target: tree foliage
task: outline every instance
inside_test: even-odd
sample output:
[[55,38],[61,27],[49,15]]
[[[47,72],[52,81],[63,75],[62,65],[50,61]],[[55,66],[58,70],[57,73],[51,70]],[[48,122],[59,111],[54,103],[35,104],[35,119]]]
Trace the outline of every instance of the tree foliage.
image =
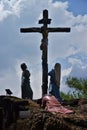
[[67,87],[74,88],[74,90],[72,94],[70,96],[70,93],[68,93],[68,96],[72,98],[87,98],[87,79],[82,78],[78,79],[77,77],[68,77],[66,80],[66,84],[69,86]]

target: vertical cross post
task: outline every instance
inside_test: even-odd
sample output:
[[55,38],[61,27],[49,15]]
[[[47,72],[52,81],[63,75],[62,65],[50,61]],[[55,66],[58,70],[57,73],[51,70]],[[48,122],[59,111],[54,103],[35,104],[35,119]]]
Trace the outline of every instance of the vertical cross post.
[[42,28],[41,26],[42,37],[40,49],[42,50],[42,96],[45,94],[47,94],[48,82],[48,56],[47,58],[48,54],[48,29],[47,31],[48,26],[47,25],[51,23],[51,19],[48,19],[48,12],[49,11],[45,10],[43,12],[43,19],[39,20],[39,24],[43,24]]

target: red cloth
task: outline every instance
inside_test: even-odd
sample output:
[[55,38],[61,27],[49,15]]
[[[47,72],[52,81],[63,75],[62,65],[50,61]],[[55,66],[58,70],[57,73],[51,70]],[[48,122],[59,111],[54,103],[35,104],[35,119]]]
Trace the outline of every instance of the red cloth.
[[62,106],[58,100],[53,96],[49,96],[47,95],[43,97],[42,102],[42,106],[44,106],[45,104],[46,108],[45,106],[46,110],[47,110],[52,113],[54,114],[57,113],[61,113],[65,114],[69,113],[73,113],[73,111],[66,108]]

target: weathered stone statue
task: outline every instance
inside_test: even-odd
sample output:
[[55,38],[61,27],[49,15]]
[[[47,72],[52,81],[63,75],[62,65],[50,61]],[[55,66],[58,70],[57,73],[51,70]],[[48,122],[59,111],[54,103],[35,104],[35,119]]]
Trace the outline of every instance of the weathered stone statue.
[[27,71],[27,65],[24,63],[22,63],[21,66],[22,71],[21,84],[21,88],[22,92],[21,90],[22,96],[22,98],[24,99],[28,98],[26,99],[32,99],[33,97],[33,92],[30,85],[30,73],[28,69]]

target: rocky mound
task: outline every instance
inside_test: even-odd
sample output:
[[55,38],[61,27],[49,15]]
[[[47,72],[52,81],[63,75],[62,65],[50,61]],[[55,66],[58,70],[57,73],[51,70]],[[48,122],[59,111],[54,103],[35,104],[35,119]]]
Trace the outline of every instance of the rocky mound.
[[1,124],[0,128],[1,128],[0,130],[87,130],[87,99],[76,99],[68,101],[64,101],[63,106],[70,109],[74,111],[74,113],[70,114],[66,114],[56,113],[56,115],[53,114],[45,110],[40,107],[41,102],[41,98],[40,100],[33,101],[29,100],[25,100],[14,97],[12,97],[0,96],[0,120]]

